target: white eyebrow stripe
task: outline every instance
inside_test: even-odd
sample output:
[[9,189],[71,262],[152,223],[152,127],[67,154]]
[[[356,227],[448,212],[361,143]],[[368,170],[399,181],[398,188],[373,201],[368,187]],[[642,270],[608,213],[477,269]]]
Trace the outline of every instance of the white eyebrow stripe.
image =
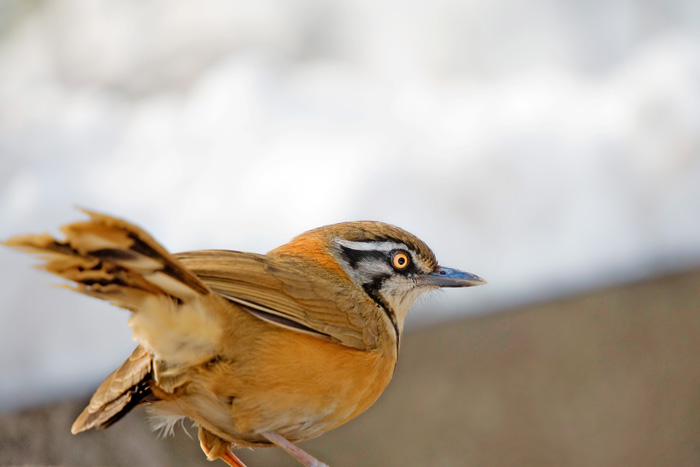
[[407,246],[401,243],[389,241],[370,241],[362,242],[345,240],[340,238],[334,238],[335,242],[341,246],[351,249],[361,251],[390,251],[395,249],[410,250]]

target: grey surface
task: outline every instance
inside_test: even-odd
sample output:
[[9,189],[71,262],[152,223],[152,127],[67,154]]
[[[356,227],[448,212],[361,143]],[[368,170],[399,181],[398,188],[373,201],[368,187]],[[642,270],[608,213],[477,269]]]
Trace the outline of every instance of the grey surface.
[[[605,290],[501,314],[472,318],[406,335],[395,378],[377,404],[356,420],[301,446],[334,466],[613,466],[700,466],[700,271],[689,272]],[[82,399],[0,416],[0,464],[75,465],[208,465],[195,442],[178,429],[175,438],[158,439],[149,429],[142,410],[137,410],[109,430],[72,436],[68,428],[85,403]],[[286,455],[274,449],[239,452],[250,466],[295,466]]]

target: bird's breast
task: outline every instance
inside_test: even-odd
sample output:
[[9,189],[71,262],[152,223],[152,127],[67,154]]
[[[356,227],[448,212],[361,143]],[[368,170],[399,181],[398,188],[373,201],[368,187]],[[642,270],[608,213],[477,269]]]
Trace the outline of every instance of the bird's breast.
[[272,344],[260,353],[259,372],[247,379],[246,386],[250,388],[238,402],[233,404],[234,415],[242,431],[274,431],[292,440],[300,440],[315,437],[353,418],[363,412],[375,402],[390,381],[395,363],[395,356],[378,350],[361,351],[298,333],[279,332],[269,338]]
[[[293,442],[315,437],[348,421],[368,409],[379,397],[391,379],[396,361],[395,347],[366,350],[358,350],[301,333],[286,330],[252,318],[250,333],[240,334],[236,344],[214,367],[201,372],[199,379],[203,391],[215,395],[209,405],[200,407],[198,415],[187,414],[221,437],[239,445],[251,445],[264,440],[258,433],[269,431],[276,432]],[[233,335],[231,341],[237,341]]]

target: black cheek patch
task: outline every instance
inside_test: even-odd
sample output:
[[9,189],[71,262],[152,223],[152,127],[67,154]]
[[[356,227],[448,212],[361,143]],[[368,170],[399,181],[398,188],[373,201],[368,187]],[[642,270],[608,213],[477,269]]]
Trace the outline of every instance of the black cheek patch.
[[396,315],[394,311],[389,304],[384,301],[379,293],[384,281],[390,277],[389,275],[382,275],[376,277],[372,282],[363,284],[363,288],[366,294],[379,306],[389,319],[394,329],[397,341],[397,351],[400,343],[400,337]]

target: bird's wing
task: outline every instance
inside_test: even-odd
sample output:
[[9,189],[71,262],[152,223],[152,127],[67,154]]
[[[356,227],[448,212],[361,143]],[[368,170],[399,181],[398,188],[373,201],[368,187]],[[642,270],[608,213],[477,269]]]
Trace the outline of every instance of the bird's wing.
[[343,344],[350,347],[364,350],[376,347],[379,334],[377,320],[367,318],[367,299],[358,291],[341,285],[319,274],[314,274],[311,281],[309,271],[290,262],[269,259],[266,255],[220,250],[207,250],[175,254],[178,261],[197,276],[210,289],[244,308],[260,318],[279,326]]
[[93,395],[89,404],[75,421],[71,429],[73,435],[96,427],[107,428],[120,419],[134,407],[140,403],[151,394],[148,384],[149,375],[152,370],[153,355],[143,347],[139,345],[125,362],[104,381]]

